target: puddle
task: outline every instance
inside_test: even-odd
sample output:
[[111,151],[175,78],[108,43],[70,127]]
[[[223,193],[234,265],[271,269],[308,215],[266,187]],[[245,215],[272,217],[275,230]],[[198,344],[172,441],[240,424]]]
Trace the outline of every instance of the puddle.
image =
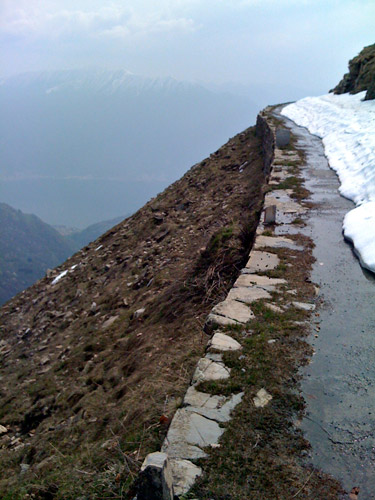
[[313,268],[312,279],[320,288],[321,305],[312,318],[312,334],[309,340],[316,350],[311,362],[303,371],[302,389],[307,405],[307,415],[302,424],[306,436],[312,446],[310,460],[317,467],[339,479],[348,492],[354,486],[360,487],[359,500],[375,499],[375,276],[362,269],[349,244],[344,241],[342,233],[342,222],[345,214],[354,206],[352,202],[341,197],[338,192],[339,183],[336,174],[329,168],[320,139],[309,134],[306,130],[283,118],[298,138],[298,143],[307,153],[307,166],[302,173],[306,179],[306,187],[313,193],[312,201],[319,205],[309,212],[305,231],[315,242],[314,254],[316,261]]

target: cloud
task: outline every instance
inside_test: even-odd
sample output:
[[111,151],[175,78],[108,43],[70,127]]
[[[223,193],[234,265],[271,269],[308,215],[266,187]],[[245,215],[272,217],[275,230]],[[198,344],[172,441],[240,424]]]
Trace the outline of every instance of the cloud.
[[[193,19],[181,16],[166,1],[156,8],[148,7],[141,2],[136,6],[125,6],[114,3],[107,6],[87,9],[74,7],[70,8],[62,8],[55,3],[47,7],[40,2],[31,0],[28,4],[21,0],[16,1],[16,6],[5,0],[0,7],[0,33],[10,36],[55,39],[61,37],[77,36],[96,37],[105,36],[113,38],[122,38],[141,35],[145,36],[165,32],[172,32],[185,33],[194,31],[196,27]],[[185,4],[181,0],[177,5]]]

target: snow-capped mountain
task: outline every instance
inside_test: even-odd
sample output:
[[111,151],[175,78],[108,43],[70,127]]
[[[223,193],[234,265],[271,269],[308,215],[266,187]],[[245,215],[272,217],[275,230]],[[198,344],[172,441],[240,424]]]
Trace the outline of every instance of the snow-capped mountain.
[[126,71],[73,70],[22,74],[2,81],[0,85],[0,105],[2,112],[0,123],[0,148],[1,180],[4,187],[2,201],[36,214],[49,223],[83,227],[97,221],[133,211],[177,178],[198,160],[209,154],[236,132],[254,123],[257,108],[247,99],[208,90],[197,84],[178,81],[172,78],[151,78],[134,75]]

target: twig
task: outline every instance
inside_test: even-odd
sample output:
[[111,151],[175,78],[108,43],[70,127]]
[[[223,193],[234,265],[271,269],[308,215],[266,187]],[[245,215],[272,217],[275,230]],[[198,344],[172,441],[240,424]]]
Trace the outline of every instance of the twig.
[[297,496],[305,487],[311,478],[313,474],[314,471],[312,471],[308,478],[301,488],[298,490],[296,494],[291,497],[292,499],[297,497]]
[[77,469],[78,468],[73,469],[80,473],[88,475],[93,475],[96,473],[94,472],[89,472]]
[[56,451],[64,458],[66,458],[64,454],[57,448],[51,443],[49,441],[50,446]]

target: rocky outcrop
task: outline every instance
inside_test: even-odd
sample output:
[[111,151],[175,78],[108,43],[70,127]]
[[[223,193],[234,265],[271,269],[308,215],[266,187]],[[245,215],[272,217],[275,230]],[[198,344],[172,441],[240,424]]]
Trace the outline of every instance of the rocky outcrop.
[[335,94],[349,93],[354,94],[367,90],[365,100],[375,99],[375,43],[366,47],[355,57],[349,61],[349,72],[345,74],[343,78],[333,90]]

